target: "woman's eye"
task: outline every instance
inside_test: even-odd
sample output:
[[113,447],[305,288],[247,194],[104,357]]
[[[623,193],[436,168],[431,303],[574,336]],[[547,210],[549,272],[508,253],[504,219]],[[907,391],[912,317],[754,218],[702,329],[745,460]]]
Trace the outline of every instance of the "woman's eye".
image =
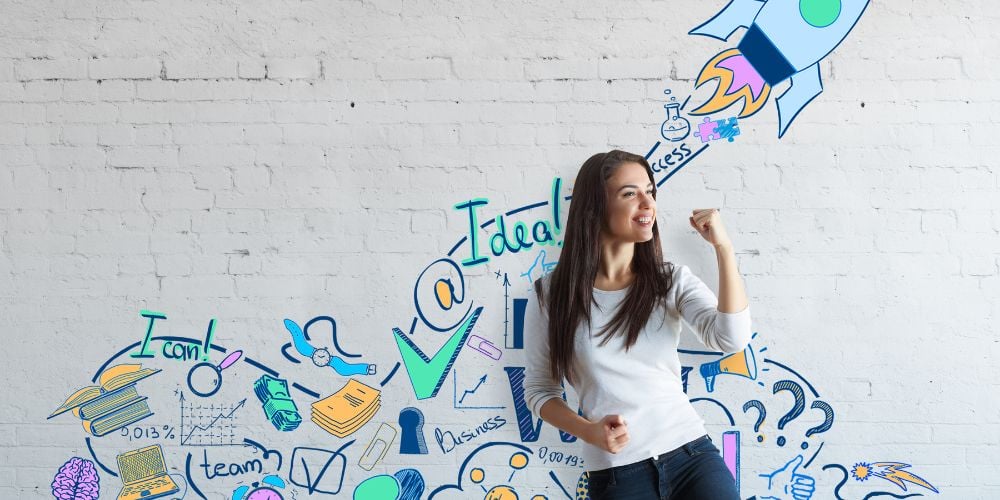
[[634,192],[627,192],[623,194],[626,197],[635,196],[636,193]]

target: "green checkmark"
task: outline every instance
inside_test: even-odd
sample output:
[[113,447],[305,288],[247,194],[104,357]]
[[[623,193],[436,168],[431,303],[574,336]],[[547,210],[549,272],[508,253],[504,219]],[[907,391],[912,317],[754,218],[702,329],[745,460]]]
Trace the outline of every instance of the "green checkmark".
[[428,358],[422,350],[398,328],[393,329],[394,336],[416,396],[420,400],[434,397],[438,392],[460,351],[471,332],[483,308],[479,306],[450,337],[442,347],[435,353],[433,358]]

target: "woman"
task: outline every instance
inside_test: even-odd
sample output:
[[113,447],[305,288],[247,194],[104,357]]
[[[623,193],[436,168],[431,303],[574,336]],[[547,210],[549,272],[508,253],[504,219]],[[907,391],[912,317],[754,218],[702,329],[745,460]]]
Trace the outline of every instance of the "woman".
[[[741,351],[750,341],[751,331],[748,303],[730,241],[717,210],[694,210],[689,223],[715,248],[719,269],[719,298],[685,266],[675,266],[663,260],[656,220],[656,191],[652,171],[643,157],[618,150],[594,155],[583,164],[575,181],[562,252],[554,272],[535,282],[536,299],[530,301],[525,318],[528,364],[524,385],[527,404],[541,419],[581,439],[592,499],[686,499],[739,500],[735,482],[683,390],[677,347],[683,318],[708,348],[728,353]],[[579,395],[582,417],[562,400],[562,380],[568,380]]]

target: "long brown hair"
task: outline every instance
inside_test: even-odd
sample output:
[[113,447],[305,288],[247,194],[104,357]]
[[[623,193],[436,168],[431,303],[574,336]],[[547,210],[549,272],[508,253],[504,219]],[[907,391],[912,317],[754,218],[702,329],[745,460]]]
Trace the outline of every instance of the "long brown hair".
[[[574,336],[581,319],[589,325],[591,320],[590,307],[594,301],[592,289],[598,272],[600,259],[600,233],[606,222],[607,193],[606,182],[623,163],[633,162],[642,165],[654,185],[653,173],[647,161],[641,156],[617,150],[606,153],[599,153],[592,156],[581,166],[574,184],[572,201],[570,205],[563,248],[554,271],[547,278],[550,282],[547,292],[543,290],[542,278],[533,283],[541,305],[547,309],[551,376],[557,380],[574,380],[571,368],[574,355]],[[672,265],[663,260],[657,223],[654,219],[652,240],[635,244],[631,267],[634,279],[626,298],[610,322],[598,335],[603,337],[602,346],[615,336],[625,335],[626,351],[634,345],[640,332],[657,306],[665,307],[668,293],[672,285]]]

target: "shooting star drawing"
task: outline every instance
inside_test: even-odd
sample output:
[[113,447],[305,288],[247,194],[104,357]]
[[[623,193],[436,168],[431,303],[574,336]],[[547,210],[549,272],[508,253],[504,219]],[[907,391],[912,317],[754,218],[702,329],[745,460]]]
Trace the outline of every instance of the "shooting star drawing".
[[871,463],[861,462],[852,467],[852,474],[856,480],[862,482],[873,476],[884,479],[893,483],[904,491],[908,491],[905,482],[909,482],[921,486],[937,493],[940,491],[931,484],[919,476],[904,470],[912,466],[909,464],[898,462],[879,462]]
[[870,0],[732,0],[726,7],[705,23],[691,30],[688,34],[708,36],[725,41],[741,26],[748,29],[736,48],[724,50],[708,61],[701,71],[695,84],[696,88],[712,80],[718,80],[718,86],[712,98],[690,113],[694,115],[707,115],[724,109],[742,99],[741,118],[752,115],[762,108],[774,86],[790,78],[791,85],[776,101],[779,117],[778,138],[782,137],[799,112],[823,91],[818,64],[842,42],[857,23]]

